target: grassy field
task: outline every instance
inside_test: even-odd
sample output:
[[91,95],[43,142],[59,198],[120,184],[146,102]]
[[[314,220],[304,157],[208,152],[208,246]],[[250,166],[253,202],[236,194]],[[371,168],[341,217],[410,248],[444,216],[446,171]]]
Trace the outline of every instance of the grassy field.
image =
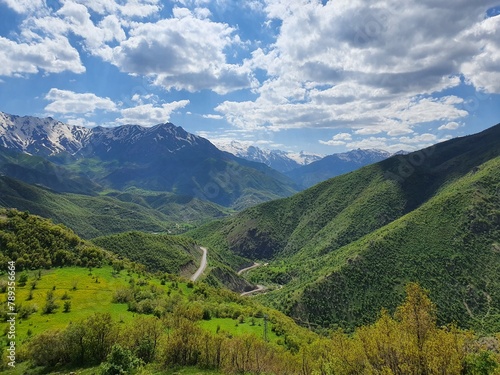
[[[29,272],[28,283],[24,287],[18,285],[16,289],[16,306],[18,310],[23,307],[36,306],[38,311],[30,315],[28,319],[18,319],[17,330],[17,338],[22,342],[30,335],[35,335],[49,329],[64,329],[70,322],[81,320],[94,313],[100,313],[109,312],[115,320],[126,322],[132,320],[132,313],[127,311],[127,305],[112,303],[114,291],[119,287],[124,287],[128,285],[126,272],[122,271],[119,275],[114,275],[111,267],[96,268],[91,270],[82,268],[70,267],[41,272],[41,278],[37,280],[38,272]],[[46,296],[48,291],[53,291],[58,307],[54,314],[42,314],[42,309],[46,300]],[[63,312],[64,301],[70,301],[71,307],[70,312]],[[36,282],[36,288],[32,289],[32,282]],[[65,295],[70,297],[66,300],[60,299]],[[28,300],[31,293],[32,299]]]
[[[33,336],[50,329],[63,329],[72,322],[79,321],[95,313],[102,313],[109,312],[115,321],[126,323],[130,321],[139,314],[128,311],[127,303],[112,303],[115,290],[128,287],[130,278],[140,279],[139,275],[122,271],[117,275],[109,265],[105,267],[89,269],[85,268],[71,267],[42,271],[40,280],[38,271],[28,272],[28,279],[25,286],[16,285],[16,306],[18,310],[33,307],[38,310],[25,319],[18,317],[16,334],[19,343],[26,341],[29,336]],[[239,335],[245,333],[251,333],[262,337],[264,328],[264,318],[240,317],[244,321],[228,318],[216,318],[200,321],[200,327],[215,333],[218,328],[233,335]],[[173,282],[167,282],[163,285],[158,278],[147,279],[149,285],[170,290],[172,294],[178,294],[188,300],[193,293],[193,289],[187,281],[176,283],[176,287],[172,288]],[[53,314],[42,314],[43,307],[46,303],[46,296],[51,290],[54,295],[58,307]],[[278,338],[272,330],[272,324],[268,322],[268,337],[270,341],[274,341]],[[69,312],[64,312],[64,304],[66,300],[72,304]],[[4,307],[7,295],[3,293],[0,297]],[[2,323],[1,332],[5,332],[6,323]],[[6,336],[2,335],[2,341],[7,341]],[[36,283],[35,289],[31,289],[34,282]],[[63,299],[65,295],[70,299]],[[3,275],[2,280],[7,277]]]

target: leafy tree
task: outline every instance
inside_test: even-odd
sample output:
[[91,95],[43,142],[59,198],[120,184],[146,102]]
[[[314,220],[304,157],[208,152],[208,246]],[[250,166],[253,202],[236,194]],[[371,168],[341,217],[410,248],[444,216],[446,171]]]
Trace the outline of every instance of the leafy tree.
[[112,347],[111,351],[107,357],[105,362],[101,365],[101,375],[124,375],[129,373],[133,370],[140,366],[141,362],[137,357],[135,357],[131,351],[116,344]]
[[42,309],[43,314],[50,314],[54,312],[58,307],[54,294],[55,293],[51,290],[50,290],[46,292],[45,304]]

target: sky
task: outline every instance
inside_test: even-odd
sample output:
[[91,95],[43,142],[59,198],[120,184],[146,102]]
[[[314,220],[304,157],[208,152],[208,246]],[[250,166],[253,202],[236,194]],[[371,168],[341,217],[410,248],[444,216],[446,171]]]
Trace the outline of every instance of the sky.
[[264,148],[327,154],[359,148],[411,151],[455,137],[479,132],[500,122],[500,0],[237,0],[0,0],[0,111],[12,114],[55,118],[69,124],[86,126],[153,125],[169,121],[216,143],[234,140]]

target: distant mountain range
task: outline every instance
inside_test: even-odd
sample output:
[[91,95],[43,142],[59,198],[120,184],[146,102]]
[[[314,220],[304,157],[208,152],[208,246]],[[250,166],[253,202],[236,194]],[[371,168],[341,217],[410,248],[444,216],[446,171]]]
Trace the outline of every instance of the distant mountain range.
[[[6,150],[44,158],[50,165],[45,167],[68,175],[72,173],[80,179],[87,179],[100,188],[122,190],[133,187],[147,190],[171,192],[207,200],[227,207],[242,208],[267,200],[288,196],[297,191],[292,180],[261,163],[251,162],[220,150],[207,140],[192,134],[170,123],[161,124],[148,128],[135,125],[128,125],[111,128],[98,127],[90,128],[68,125],[51,118],[21,117],[0,112],[0,145]],[[16,178],[31,183],[37,182],[33,175],[38,173],[38,169],[29,164],[34,160],[24,161],[25,174],[21,173],[19,163],[15,163],[10,155],[11,163],[4,163],[1,172],[10,176],[9,169],[16,169]]]
[[272,150],[264,149],[237,141],[233,140],[228,142],[224,141],[215,141],[214,143],[218,148],[241,158],[252,161],[263,163],[276,170],[282,173],[288,172],[301,166],[320,160],[324,156],[303,152],[295,153],[279,150]]
[[367,165],[381,161],[395,155],[407,154],[403,151],[394,154],[383,150],[371,149],[356,149],[348,152],[329,155],[321,159],[289,171],[285,174],[303,189],[308,188],[330,178],[353,171]]
[[215,143],[219,149],[229,152],[241,158],[266,164],[270,167],[288,176],[302,189],[307,188],[333,177],[353,171],[366,165],[381,161],[394,155],[406,154],[408,152],[402,151],[391,153],[383,150],[371,149],[360,149],[324,156],[303,152],[295,153],[279,150],[268,150],[236,141],[220,141]]

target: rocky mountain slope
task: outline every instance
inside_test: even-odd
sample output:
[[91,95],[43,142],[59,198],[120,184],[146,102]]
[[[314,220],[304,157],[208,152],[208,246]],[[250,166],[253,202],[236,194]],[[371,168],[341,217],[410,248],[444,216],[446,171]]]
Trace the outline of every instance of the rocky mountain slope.
[[265,201],[290,195],[296,191],[293,182],[283,175],[263,164],[248,161],[219,150],[207,140],[187,132],[183,129],[172,124],[159,124],[149,128],[133,125],[129,125],[112,128],[97,127],[92,129],[67,125],[51,118],[21,117],[0,113],[0,145],[11,151],[26,153],[43,158],[88,179],[104,188],[122,190],[133,187],[149,190],[172,192],[211,201],[228,207],[241,208]]

